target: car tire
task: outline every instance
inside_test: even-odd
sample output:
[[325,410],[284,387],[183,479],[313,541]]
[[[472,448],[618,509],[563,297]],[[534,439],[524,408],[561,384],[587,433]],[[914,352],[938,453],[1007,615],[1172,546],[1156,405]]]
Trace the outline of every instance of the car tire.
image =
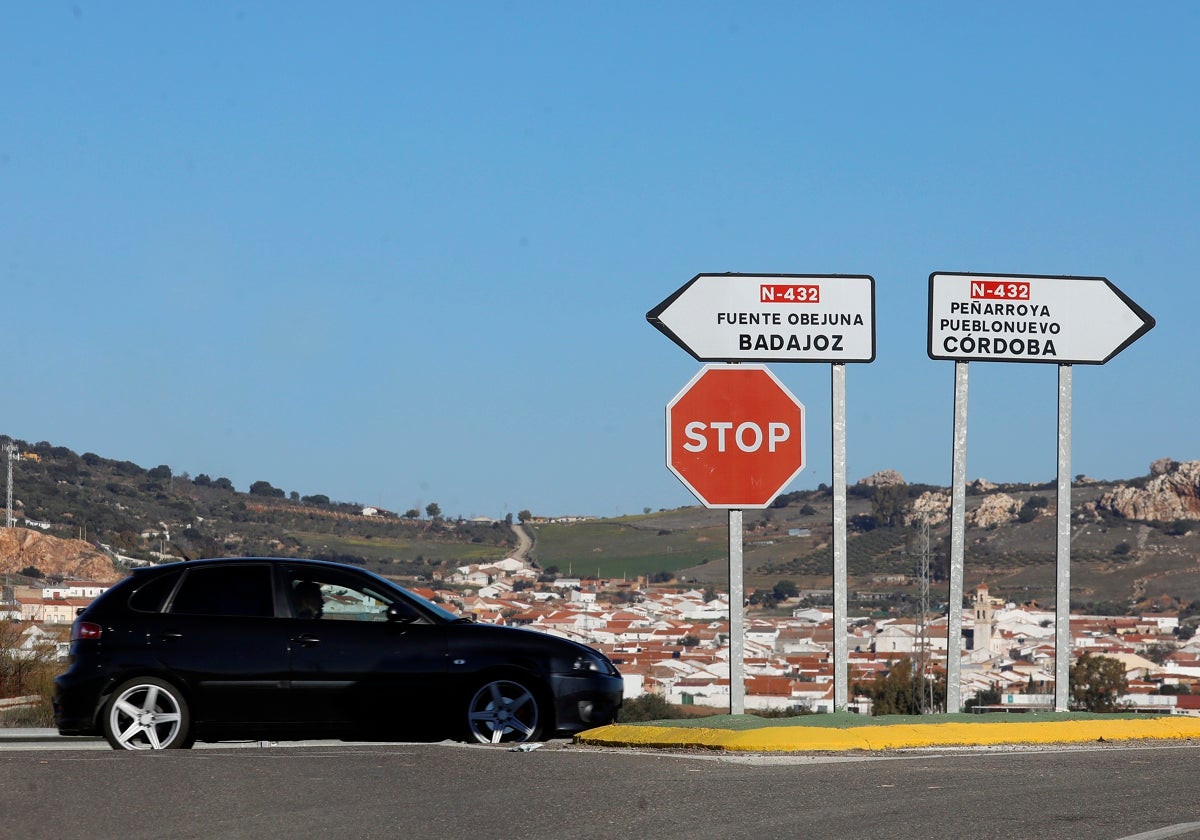
[[520,743],[539,740],[545,730],[547,708],[538,689],[526,679],[492,678],[480,684],[471,695],[466,712],[468,739],[484,744]]
[[192,745],[190,715],[187,703],[181,691],[169,682],[153,677],[142,677],[126,681],[117,687],[103,706],[101,716],[101,730],[113,749],[132,750],[148,750],[188,748]]

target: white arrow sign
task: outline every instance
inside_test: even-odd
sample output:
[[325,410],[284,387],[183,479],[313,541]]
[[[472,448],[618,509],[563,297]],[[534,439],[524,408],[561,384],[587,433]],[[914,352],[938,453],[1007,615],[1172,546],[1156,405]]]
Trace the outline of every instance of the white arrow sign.
[[1155,326],[1155,320],[1105,278],[935,273],[929,279],[928,355],[933,359],[1080,364],[1103,364]]
[[699,274],[647,314],[647,320],[700,361],[815,362],[870,362],[875,358],[874,279],[869,276],[848,276]]

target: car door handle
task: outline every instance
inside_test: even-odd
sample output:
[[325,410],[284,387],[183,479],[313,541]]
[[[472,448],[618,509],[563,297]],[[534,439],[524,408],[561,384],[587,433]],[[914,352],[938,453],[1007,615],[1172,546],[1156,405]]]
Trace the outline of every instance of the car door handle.
[[320,640],[318,637],[306,633],[293,639],[293,641],[304,647],[311,647],[319,644]]
[[173,642],[177,641],[183,637],[183,633],[176,631],[165,631],[160,634],[160,640],[167,642]]

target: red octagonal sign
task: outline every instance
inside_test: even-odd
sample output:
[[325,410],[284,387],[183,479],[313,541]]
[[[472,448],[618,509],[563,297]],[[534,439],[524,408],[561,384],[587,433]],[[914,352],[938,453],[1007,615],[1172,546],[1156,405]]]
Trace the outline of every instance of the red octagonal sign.
[[708,508],[765,508],[804,468],[804,407],[766,367],[759,365],[707,365],[666,406],[667,465]]

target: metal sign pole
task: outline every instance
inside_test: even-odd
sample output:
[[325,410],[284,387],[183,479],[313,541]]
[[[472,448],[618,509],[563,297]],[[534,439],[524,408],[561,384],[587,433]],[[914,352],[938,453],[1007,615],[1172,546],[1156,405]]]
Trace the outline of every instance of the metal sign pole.
[[730,509],[728,515],[729,537],[730,674],[730,713],[735,715],[744,714],[745,694],[744,665],[745,654],[743,558],[743,509]]
[[847,599],[848,579],[847,556],[847,486],[846,435],[846,373],[844,364],[833,364],[831,368],[833,473],[833,641],[834,663],[834,711],[845,711],[848,701],[848,680]]
[[1071,654],[1070,616],[1071,496],[1071,442],[1073,369],[1071,365],[1060,365],[1058,387],[1058,455],[1057,480],[1056,604],[1055,671],[1055,711],[1069,711],[1069,669]]
[[954,408],[952,484],[951,545],[947,638],[947,673],[946,712],[960,712],[962,706],[960,677],[965,530],[965,500],[967,437],[967,418],[969,362],[955,362],[955,385]]

